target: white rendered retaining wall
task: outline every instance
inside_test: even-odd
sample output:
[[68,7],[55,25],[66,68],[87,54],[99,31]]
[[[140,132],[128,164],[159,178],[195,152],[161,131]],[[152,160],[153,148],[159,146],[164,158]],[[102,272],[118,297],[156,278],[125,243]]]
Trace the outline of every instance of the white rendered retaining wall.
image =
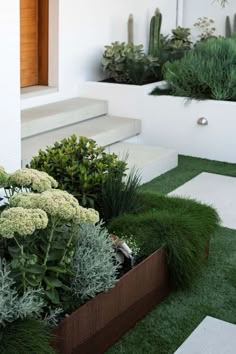
[[[109,105],[109,114],[137,118],[142,120],[142,133],[138,138],[137,142],[146,144],[155,145],[176,149],[178,153],[191,156],[236,163],[236,103],[230,102],[208,100],[199,102],[195,101],[188,101],[184,98],[167,96],[152,96],[148,93],[157,85],[137,86],[90,82],[86,82],[80,94],[86,97],[108,100]],[[209,124],[206,126],[201,126],[196,123],[199,117],[207,117]]]

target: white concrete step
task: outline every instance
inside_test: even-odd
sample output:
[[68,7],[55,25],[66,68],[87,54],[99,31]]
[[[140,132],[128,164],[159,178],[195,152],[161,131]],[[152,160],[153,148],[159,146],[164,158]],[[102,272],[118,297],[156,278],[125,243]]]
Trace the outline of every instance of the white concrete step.
[[121,142],[107,147],[107,151],[112,152],[116,154],[121,158],[123,158],[127,155],[128,156],[127,161],[129,168],[135,167],[140,170],[142,184],[146,183],[178,166],[178,155],[175,150],[154,146],[132,144],[132,143]]
[[22,139],[22,164],[24,165],[30,161],[33,156],[37,155],[38,151],[52,145],[56,142],[69,137],[73,134],[80,136],[84,136],[92,138],[96,141],[98,145],[107,146],[137,135],[141,133],[141,121],[137,119],[124,118],[111,116],[105,116],[94,118],[89,120],[50,131],[27,138]]
[[108,110],[107,103],[106,101],[83,98],[75,98],[67,100],[58,102],[24,110],[23,109],[21,113],[22,133],[22,138],[26,138],[65,126],[73,124],[89,119],[107,114]]

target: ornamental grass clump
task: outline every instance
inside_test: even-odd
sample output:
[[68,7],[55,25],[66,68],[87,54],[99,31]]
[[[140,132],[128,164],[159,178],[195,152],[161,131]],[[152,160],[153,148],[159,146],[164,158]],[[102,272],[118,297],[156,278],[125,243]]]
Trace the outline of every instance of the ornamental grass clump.
[[[232,101],[236,101],[236,41],[232,39],[217,38],[198,43],[194,49],[186,53],[184,57],[181,60],[170,63],[171,62],[166,63],[164,67],[164,78],[168,83],[170,87],[170,95],[187,97],[199,100],[204,99],[208,99]],[[160,94],[160,90],[155,90],[154,94]]]
[[212,208],[206,205],[201,204],[195,201],[181,198],[175,198],[163,196],[156,193],[140,193],[138,202],[140,207],[138,212],[121,216],[113,220],[109,225],[109,231],[114,233],[119,236],[125,233],[127,235],[133,235],[140,249],[140,257],[147,257],[161,247],[165,246],[172,284],[177,288],[185,288],[189,286],[199,274],[206,259],[206,252],[207,244],[217,228],[219,220],[217,212]]

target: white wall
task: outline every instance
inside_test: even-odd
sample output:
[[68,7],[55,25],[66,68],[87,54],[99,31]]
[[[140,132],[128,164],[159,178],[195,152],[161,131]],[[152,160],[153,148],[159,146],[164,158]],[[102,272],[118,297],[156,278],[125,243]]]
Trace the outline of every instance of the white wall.
[[[236,12],[236,0],[229,0],[229,4],[222,8],[218,2],[213,0],[183,0],[183,26],[191,28],[196,21],[197,17],[202,17],[204,16],[213,18],[216,22],[217,34],[225,35],[225,20],[227,15],[231,16],[231,18],[233,23],[233,17]],[[195,38],[198,32],[195,30],[192,31]]]
[[169,32],[171,28],[175,27],[176,21],[176,4],[177,0],[86,0],[59,0],[59,89],[58,93],[22,101],[22,108],[26,108],[45,103],[74,96],[79,95],[81,85],[84,80],[98,80],[102,78],[101,66],[101,62],[104,46],[114,41],[127,41],[127,21],[130,13],[134,14],[135,26],[135,43],[139,44],[142,43],[147,46],[148,40],[150,19],[154,12],[158,6],[163,14],[163,32]]
[[9,1],[0,1],[0,73],[0,165],[4,166],[8,171],[12,171],[20,166],[20,86],[19,75],[20,77],[19,52],[19,0],[11,0]]

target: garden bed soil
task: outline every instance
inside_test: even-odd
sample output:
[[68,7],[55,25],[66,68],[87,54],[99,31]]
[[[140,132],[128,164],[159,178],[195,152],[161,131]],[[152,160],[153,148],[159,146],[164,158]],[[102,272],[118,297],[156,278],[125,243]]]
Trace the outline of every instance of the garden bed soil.
[[54,345],[58,352],[64,354],[102,354],[117,341],[141,319],[167,296],[171,290],[165,251],[164,249],[159,249],[123,276],[121,278],[114,288],[105,293],[100,294],[88,302],[62,321],[60,325],[55,329],[53,333],[56,337]]
[[153,79],[147,80],[141,84],[136,84],[125,82],[117,82],[116,80],[112,79],[105,79],[98,82],[107,83],[111,83],[121,85],[125,85],[138,86],[142,86],[154,83],[160,82],[163,80],[157,81],[157,79],[155,78]]

